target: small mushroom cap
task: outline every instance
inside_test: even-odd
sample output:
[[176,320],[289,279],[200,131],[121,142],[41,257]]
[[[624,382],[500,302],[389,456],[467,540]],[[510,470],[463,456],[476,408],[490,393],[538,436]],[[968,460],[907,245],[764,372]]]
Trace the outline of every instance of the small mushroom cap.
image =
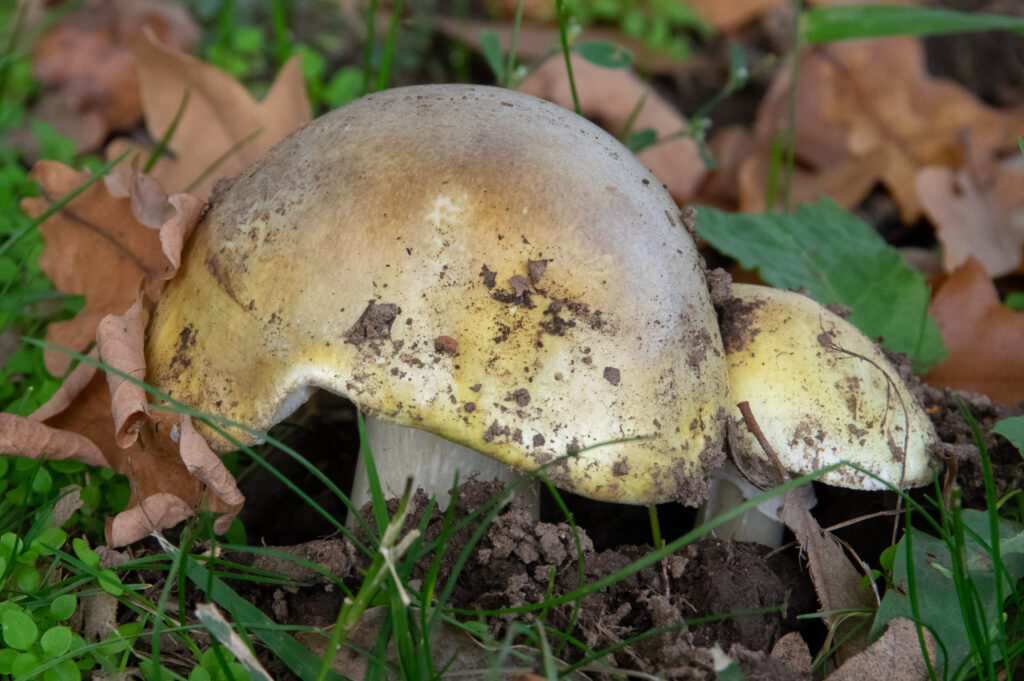
[[[862,467],[895,486],[911,487],[932,481],[933,461],[930,453],[938,442],[934,427],[891,363],[873,342],[849,322],[802,294],[760,286],[733,284],[733,298],[720,305],[721,328],[727,354],[732,398],[735,403],[749,401],[754,418],[786,469],[802,475],[845,460]],[[886,489],[884,484],[846,465],[819,478],[827,484],[859,489]],[[754,436],[742,425],[737,429],[741,452],[767,458]]]
[[[593,498],[640,504],[672,500],[696,504],[706,495],[706,472],[720,463],[728,389],[721,339],[696,249],[668,193],[628,150],[598,127],[556,105],[506,89],[441,84],[374,93],[309,124],[279,144],[266,157],[215,193],[211,209],[187,247],[182,267],[156,309],[147,341],[148,381],[191,407],[264,431],[288,415],[318,386],[346,396],[364,411],[384,420],[427,430],[529,471],[570,453],[579,452],[546,470],[558,486]],[[203,433],[223,450],[229,446],[208,430]],[[256,438],[236,428],[232,434],[247,443]]]

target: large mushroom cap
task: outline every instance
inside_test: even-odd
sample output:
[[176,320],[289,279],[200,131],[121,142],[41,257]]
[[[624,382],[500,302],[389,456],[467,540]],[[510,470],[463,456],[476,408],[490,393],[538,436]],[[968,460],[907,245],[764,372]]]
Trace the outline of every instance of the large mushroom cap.
[[[348,396],[359,408],[382,419],[431,431],[528,471],[574,451],[579,453],[547,471],[561,487],[595,498],[643,504],[672,499],[696,504],[705,494],[707,468],[718,466],[728,388],[723,349],[697,252],[668,193],[628,150],[599,128],[556,105],[508,90],[475,86],[445,85],[402,88],[369,95],[296,131],[215,196],[152,320],[147,345],[148,381],[192,407],[262,430],[284,418],[318,387]],[[636,437],[647,438],[583,450],[594,445]],[[254,438],[236,429],[232,434],[250,443]]]
[[[802,294],[760,286],[733,284],[731,299],[720,305],[723,338],[725,342],[732,398],[737,403],[749,401],[754,418],[786,469],[803,475],[842,461],[854,463],[894,486],[911,487],[932,481],[933,472],[932,449],[939,443],[934,427],[891,363],[873,342],[850,323]],[[843,466],[820,477],[827,484],[859,489],[887,489],[885,484],[851,467]],[[748,429],[739,428],[738,438],[741,451],[764,457],[763,449]]]

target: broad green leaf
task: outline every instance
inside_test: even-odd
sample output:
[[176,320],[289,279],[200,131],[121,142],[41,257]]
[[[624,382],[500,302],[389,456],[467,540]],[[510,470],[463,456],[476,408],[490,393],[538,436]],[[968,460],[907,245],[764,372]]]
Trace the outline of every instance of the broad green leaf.
[[[957,585],[953,578],[952,557],[947,542],[912,528],[912,561],[919,620],[935,636],[946,656],[939,659],[940,668],[947,670],[945,677],[940,670],[939,678],[962,678],[973,649],[965,620],[970,616],[993,639],[997,630],[996,618],[1003,618],[1004,604],[997,601],[997,584],[993,558],[987,546],[991,536],[988,513],[982,511],[966,510],[961,514],[965,529],[965,544],[962,556],[957,556],[970,583]],[[906,535],[897,544],[893,574],[893,588],[887,591],[877,612],[870,635],[874,639],[884,631],[888,622],[897,617],[915,619],[909,595]],[[1004,598],[1012,593],[1012,585],[1024,576],[1024,548],[1021,544],[1021,528],[1004,521],[999,525],[1001,561],[1006,570],[1002,578],[1002,593]],[[994,659],[999,660],[999,648],[994,641],[989,653]],[[965,613],[960,600],[973,598],[974,602]],[[980,536],[985,543],[978,542]]]
[[591,40],[578,43],[571,49],[584,59],[600,67],[611,69],[623,69],[631,67],[633,63],[633,55],[629,50],[613,42],[605,40]]
[[27,650],[35,641],[38,635],[38,629],[33,619],[27,614],[21,610],[12,608],[4,611],[0,617],[0,632],[2,632],[4,642],[10,647],[22,651]]
[[1007,439],[1020,451],[1024,454],[1024,416],[1005,419],[997,422],[993,428],[993,432],[1001,435]]
[[996,30],[1024,31],[1024,18],[989,14],[967,13],[950,10],[909,7],[885,6],[878,4],[823,7],[810,9],[801,14],[800,29],[803,39],[810,43],[835,41],[848,39],[902,35],[925,35]]
[[70,647],[72,640],[72,632],[70,628],[62,625],[51,627],[40,637],[40,644],[43,650],[51,657],[57,657],[63,655]]
[[71,617],[77,606],[77,597],[71,593],[58,596],[50,603],[50,614],[59,621],[65,620]]
[[841,303],[851,309],[850,321],[871,338],[881,338],[883,347],[912,357],[916,371],[923,372],[932,364],[945,358],[946,352],[938,327],[928,315],[929,292],[921,274],[910,268],[898,251],[890,246],[868,225],[824,197],[819,203],[802,205],[792,214],[771,213],[763,214],[726,213],[709,207],[700,207],[697,223],[698,233],[719,251],[736,259],[747,269],[757,270],[762,278],[773,287],[788,289],[805,288],[822,304]]
[[84,563],[90,567],[94,568],[98,568],[100,563],[99,555],[89,547],[88,543],[83,539],[77,537],[72,540],[72,547],[77,557]]

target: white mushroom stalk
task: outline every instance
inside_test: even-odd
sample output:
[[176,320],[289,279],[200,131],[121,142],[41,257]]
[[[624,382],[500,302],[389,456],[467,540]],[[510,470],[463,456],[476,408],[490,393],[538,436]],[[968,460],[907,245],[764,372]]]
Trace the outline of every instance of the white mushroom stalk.
[[[724,353],[697,251],[669,194],[626,148],[595,125],[551,103],[504,89],[459,85],[398,88],[368,96],[318,119],[284,140],[247,171],[219,187],[151,321],[146,347],[149,382],[190,406],[264,431],[286,416],[316,387],[344,395],[365,413],[382,421],[427,431],[522,471],[545,469],[556,486],[593,498],[641,505],[673,500],[696,505],[706,496],[708,472],[720,464],[728,391]],[[216,449],[229,446],[214,433],[203,431]],[[452,475],[445,473],[438,496],[446,495]]]

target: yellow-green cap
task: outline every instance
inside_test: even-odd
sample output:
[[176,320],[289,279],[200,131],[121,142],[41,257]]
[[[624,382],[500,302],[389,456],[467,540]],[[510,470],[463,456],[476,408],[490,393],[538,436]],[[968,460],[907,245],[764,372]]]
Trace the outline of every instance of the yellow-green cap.
[[[719,303],[723,338],[726,348],[732,399],[737,403],[749,401],[753,416],[786,470],[803,475],[845,460],[859,466],[892,485],[907,487],[930,483],[933,473],[932,451],[939,442],[932,423],[886,356],[856,327],[805,295],[756,285],[733,284],[731,299]],[[887,485],[847,465],[821,476],[823,483],[857,489],[885,489]],[[741,452],[766,459],[765,452],[749,429],[742,425],[737,429]]]
[[[259,162],[214,193],[211,209],[187,246],[181,270],[169,286],[150,325],[147,349],[148,380],[187,405],[262,430],[288,416],[317,387],[344,395],[366,412],[385,420],[428,430],[522,469],[533,470],[566,454],[579,452],[547,470],[559,486],[593,498],[633,503],[675,500],[697,504],[705,495],[708,469],[719,464],[728,386],[720,335],[695,246],[667,192],[624,146],[595,125],[551,103],[504,89],[459,85],[405,87],[369,95],[312,122],[283,141]],[[228,446],[206,430],[216,447]],[[234,429],[243,442],[255,439]]]

